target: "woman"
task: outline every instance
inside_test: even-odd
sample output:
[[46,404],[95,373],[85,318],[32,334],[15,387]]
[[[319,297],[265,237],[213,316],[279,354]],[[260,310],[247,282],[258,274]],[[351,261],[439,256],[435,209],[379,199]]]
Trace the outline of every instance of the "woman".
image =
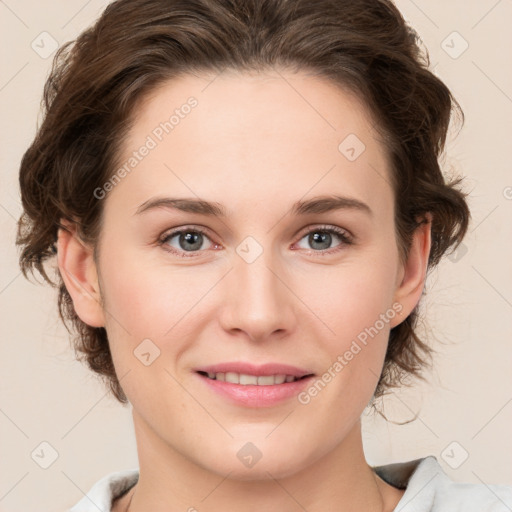
[[72,510],[152,511],[183,510],[350,511],[505,510],[512,505],[511,487],[452,483],[434,457],[374,468],[368,465],[363,452],[360,417],[365,407],[409,376],[420,376],[431,350],[415,333],[416,313],[428,270],[464,238],[470,214],[457,183],[445,183],[438,162],[455,102],[446,86],[428,70],[412,30],[389,1],[121,0],[110,4],[97,23],[60,51],[45,88],[46,118],[21,164],[20,181],[25,213],[18,226],[22,269],[45,273],[44,262],[57,253],[60,315],[77,329],[76,347],[93,371],[104,377],[116,399],[132,405],[140,468],[108,474]]

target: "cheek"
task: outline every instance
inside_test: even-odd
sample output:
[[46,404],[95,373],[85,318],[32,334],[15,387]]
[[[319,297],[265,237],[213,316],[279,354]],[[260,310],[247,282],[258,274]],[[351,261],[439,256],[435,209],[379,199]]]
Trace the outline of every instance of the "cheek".
[[[385,257],[357,258],[357,262],[337,269],[322,270],[325,274],[316,273],[310,276],[307,283],[302,284],[302,293],[308,304],[322,322],[317,330],[327,333],[322,339],[323,350],[328,353],[330,362],[325,371],[325,380],[336,395],[344,395],[343,402],[349,408],[367,405],[365,400],[369,400],[374,390],[381,372],[386,352],[390,329],[399,314],[400,304],[393,305],[394,284],[396,277],[396,253],[390,251]],[[342,388],[352,390],[349,395],[343,392]]]
[[[312,417],[320,418],[328,410],[329,421],[325,423],[325,437],[334,439],[346,432],[362,413],[372,397],[382,370],[388,343],[390,324],[396,313],[389,301],[389,288],[383,276],[381,281],[376,280],[377,275],[347,273],[329,282],[328,295],[331,300],[317,300],[323,305],[318,310],[318,315],[329,328],[331,333],[322,337],[317,341],[319,352],[327,354],[322,372],[312,384],[299,397],[300,404],[305,404]],[[326,332],[323,327],[319,327],[316,332]]]
[[125,254],[105,263],[104,291],[105,309],[134,336],[139,336],[160,338],[179,325],[182,319],[189,319],[200,309],[195,307],[215,282],[215,276],[194,269],[174,268],[153,264],[139,257],[131,257]]
[[[314,312],[322,319],[331,332],[330,338],[344,343],[358,336],[359,333],[374,325],[381,315],[386,313],[392,306],[395,276],[394,266],[392,257],[377,264],[366,258],[359,258],[356,264],[343,265],[338,268],[325,268],[311,273],[303,283],[297,283],[302,290],[301,295]],[[395,310],[391,310],[388,316],[393,314]],[[379,321],[380,330],[383,327]]]
[[[105,260],[102,266],[102,290],[107,320],[107,331],[117,375],[122,379],[121,384],[130,401],[142,415],[151,418],[151,411],[159,410],[167,425],[174,425],[176,409],[187,415],[190,406],[180,387],[171,376],[176,374],[176,366],[190,339],[185,330],[197,329],[197,313],[200,300],[212,285],[204,279],[192,278],[193,273],[149,264],[141,258],[130,256],[130,251],[120,251]],[[169,401],[173,402],[173,410],[169,411]],[[147,352],[148,358],[143,360]]]

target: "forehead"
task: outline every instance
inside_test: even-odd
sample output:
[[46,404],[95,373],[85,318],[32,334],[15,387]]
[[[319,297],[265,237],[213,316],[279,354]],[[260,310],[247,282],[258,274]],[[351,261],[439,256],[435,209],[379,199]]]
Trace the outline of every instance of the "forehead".
[[129,170],[129,175],[113,190],[113,194],[128,193],[137,204],[156,192],[170,192],[227,202],[233,207],[242,206],[249,196],[258,203],[284,198],[288,192],[294,202],[302,196],[329,193],[334,188],[341,192],[374,202],[381,196],[377,191],[390,188],[386,150],[377,133],[369,110],[357,96],[324,79],[304,73],[270,72],[262,73],[229,72],[218,75],[184,75],[164,83],[152,90],[136,108],[132,127],[123,145],[118,164]]

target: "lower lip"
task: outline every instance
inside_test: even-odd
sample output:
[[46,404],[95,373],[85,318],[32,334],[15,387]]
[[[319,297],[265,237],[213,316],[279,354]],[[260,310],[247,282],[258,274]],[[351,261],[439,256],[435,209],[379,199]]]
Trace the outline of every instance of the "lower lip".
[[238,405],[249,407],[270,407],[299,394],[303,389],[309,385],[314,376],[307,377],[296,381],[280,384],[262,386],[258,385],[244,385],[236,384],[209,378],[198,373],[196,374],[214,391],[230,399]]

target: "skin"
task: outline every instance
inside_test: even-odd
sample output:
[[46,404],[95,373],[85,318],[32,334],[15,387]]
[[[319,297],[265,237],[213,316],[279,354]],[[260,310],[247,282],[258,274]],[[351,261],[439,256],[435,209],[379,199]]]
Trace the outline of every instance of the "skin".
[[[225,73],[216,77],[187,75],[159,87],[138,106],[136,121],[123,145],[120,162],[124,162],[171,113],[193,95],[199,103],[104,199],[104,215],[98,261],[94,260],[92,250],[72,232],[59,231],[58,266],[82,321],[107,330],[116,371],[132,407],[140,469],[139,483],[114,504],[114,511],[124,511],[134,491],[130,512],[149,510],[254,511],[392,511],[404,493],[378,478],[364,459],[360,417],[374,393],[384,360],[390,329],[405,319],[419,301],[424,284],[430,244],[430,221],[417,229],[407,261],[401,263],[394,228],[394,201],[387,153],[365,105],[351,94],[318,77],[284,71],[261,73]],[[211,391],[192,368],[225,361],[280,362],[307,368],[320,377],[360,334],[395,304],[402,308],[309,404],[302,404],[294,397],[268,409],[240,407]],[[198,198],[222,203],[231,213],[223,219],[161,207],[136,214],[140,204],[156,196]],[[350,209],[294,217],[289,211],[294,202],[332,193],[366,202],[372,213]],[[202,227],[208,231],[201,248],[191,257],[180,257],[156,242],[161,234],[177,227]],[[320,249],[308,240],[308,232],[326,225],[340,227],[352,235],[353,244],[344,244],[336,235]],[[349,161],[337,148],[348,134],[356,134],[367,148],[355,161]],[[132,352],[148,337],[159,348],[161,355],[146,367]],[[235,250],[247,236],[253,237],[264,251],[253,263],[246,262]],[[252,468],[241,463],[236,453],[250,440],[263,454]],[[177,235],[166,245],[185,253]]]

